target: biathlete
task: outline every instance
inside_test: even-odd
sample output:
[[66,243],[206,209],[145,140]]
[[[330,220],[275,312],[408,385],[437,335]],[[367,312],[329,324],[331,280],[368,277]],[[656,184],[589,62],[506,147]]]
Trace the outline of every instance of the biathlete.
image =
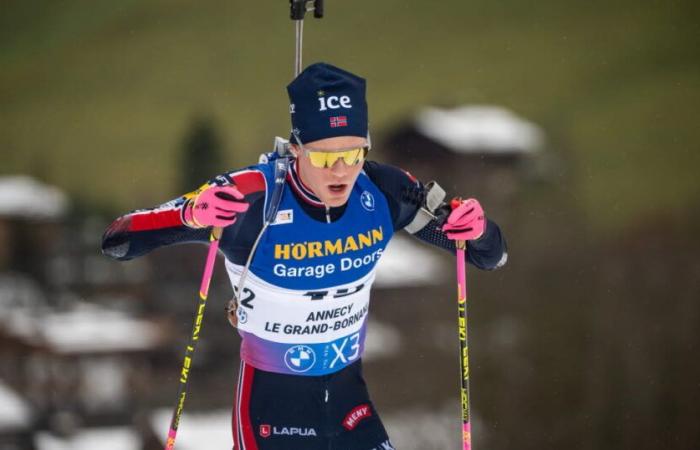
[[[243,273],[247,274],[231,314],[241,336],[240,365],[232,422],[234,449],[289,450],[385,450],[393,447],[367,392],[361,366],[371,289],[378,261],[394,233],[404,230],[421,240],[454,253],[456,240],[467,240],[467,261],[480,269],[494,269],[506,263],[505,241],[497,224],[485,218],[481,205],[473,198],[452,207],[445,202],[445,193],[436,183],[423,184],[401,169],[365,159],[370,149],[365,79],[328,64],[318,63],[308,67],[288,85],[292,128],[288,171],[275,196],[276,159],[222,174],[197,190],[155,208],[135,211],[116,219],[104,234],[102,252],[121,261],[137,257],[163,245],[187,242],[208,242],[211,227],[223,227],[220,247],[235,292]],[[264,231],[246,270],[247,261],[273,201],[277,210],[271,225]]]

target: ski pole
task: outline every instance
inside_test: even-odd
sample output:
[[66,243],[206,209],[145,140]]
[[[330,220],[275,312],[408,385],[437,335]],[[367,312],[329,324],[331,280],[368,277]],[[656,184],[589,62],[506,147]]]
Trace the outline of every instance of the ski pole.
[[[290,164],[289,159],[280,158],[275,168],[275,187],[267,210],[262,228],[253,244],[247,260],[236,287],[234,287],[234,296],[225,308],[229,322],[233,327],[237,327],[238,296],[242,295],[245,282],[251,263],[260,240],[268,226],[274,221],[281,199],[287,172]],[[295,23],[295,46],[294,75],[295,79],[302,72],[303,23],[306,12],[313,11],[314,18],[324,18],[324,5],[323,0],[289,0],[290,8],[290,17]],[[283,140],[280,144],[276,137],[275,144],[275,151],[280,152],[280,155],[288,155],[289,143]]]
[[179,385],[177,397],[177,401],[171,421],[165,447],[165,450],[173,450],[181,416],[184,408],[184,404],[187,392],[186,389],[189,378],[189,374],[196,345],[198,341],[203,321],[203,317],[210,284],[212,277],[217,253],[222,232],[222,228],[218,227],[214,227],[211,232],[210,237],[210,243],[202,279],[199,292],[199,300],[193,325],[192,333],[186,349],[182,367],[180,374]]
[[466,268],[465,260],[466,254],[466,241],[457,239],[456,244],[457,277],[458,291],[458,324],[460,355],[461,387],[462,423],[462,450],[471,450],[471,438],[469,402],[469,372],[468,349],[467,326],[467,305]]
[[323,0],[289,0],[290,4],[290,17],[295,23],[295,31],[296,35],[295,44],[295,54],[294,77],[298,76],[302,69],[303,28],[303,22],[306,11],[313,11],[315,18],[322,18],[324,13]]

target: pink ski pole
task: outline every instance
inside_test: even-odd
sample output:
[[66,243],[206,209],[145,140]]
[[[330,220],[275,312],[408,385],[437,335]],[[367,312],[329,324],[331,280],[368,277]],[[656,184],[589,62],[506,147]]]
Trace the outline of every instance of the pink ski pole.
[[467,307],[466,266],[465,262],[466,258],[466,242],[463,240],[457,240],[456,245],[457,276],[458,290],[458,322],[460,355],[461,387],[462,423],[462,450],[471,450],[471,438],[469,400],[469,372],[468,349],[467,326]]
[[177,401],[172,418],[165,446],[165,450],[173,450],[181,416],[184,408],[184,404],[187,392],[186,391],[187,384],[189,377],[189,372],[192,362],[193,356],[199,337],[203,320],[203,316],[208,295],[209,287],[212,277],[220,240],[223,228],[213,227],[210,237],[210,244],[204,270],[199,292],[199,299],[191,336],[187,346],[183,363],[180,375]]

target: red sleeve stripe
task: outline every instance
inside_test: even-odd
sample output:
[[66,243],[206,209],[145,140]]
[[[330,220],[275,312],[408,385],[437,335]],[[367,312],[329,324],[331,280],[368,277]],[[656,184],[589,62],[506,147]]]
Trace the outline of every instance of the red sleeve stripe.
[[135,214],[130,217],[131,221],[129,231],[145,231],[183,226],[179,209],[173,209],[169,210],[159,211],[156,210],[143,213],[139,213]]
[[[180,208],[161,210],[157,209],[143,212],[135,213],[130,216],[131,223],[128,230],[133,232],[138,231],[146,231],[183,226]],[[265,177],[260,171],[245,171],[233,174],[231,178],[240,192],[245,195],[262,191],[265,192]]]
[[246,195],[257,192],[264,191],[266,183],[264,175],[258,171],[247,171],[245,172],[241,172],[235,173],[231,176],[232,180],[236,187],[242,194]]

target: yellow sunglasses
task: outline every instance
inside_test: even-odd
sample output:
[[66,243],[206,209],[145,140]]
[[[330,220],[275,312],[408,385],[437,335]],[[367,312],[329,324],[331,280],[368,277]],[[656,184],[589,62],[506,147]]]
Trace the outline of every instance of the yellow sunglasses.
[[291,132],[298,145],[309,158],[312,165],[317,168],[328,168],[333,167],[338,160],[342,160],[346,165],[351,166],[356,165],[364,161],[371,147],[371,141],[368,133],[367,139],[368,143],[364,146],[333,150],[311,149],[304,146],[296,133]]
[[346,165],[351,166],[356,165],[364,161],[369,150],[369,146],[360,147],[340,150],[336,151],[322,150],[312,150],[307,148],[303,148],[306,155],[308,155],[310,161],[313,166],[317,168],[328,168],[333,167],[338,160],[342,160]]

